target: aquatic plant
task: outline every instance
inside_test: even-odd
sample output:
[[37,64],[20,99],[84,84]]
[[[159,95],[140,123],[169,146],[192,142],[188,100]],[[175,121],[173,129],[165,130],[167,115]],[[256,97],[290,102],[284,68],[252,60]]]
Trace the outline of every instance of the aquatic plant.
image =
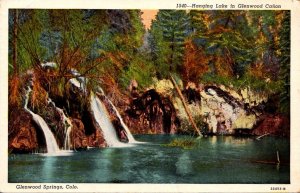
[[170,143],[165,145],[165,146],[172,147],[179,147],[185,149],[192,149],[198,145],[198,138],[193,137],[189,136],[184,137],[178,138],[173,139]]

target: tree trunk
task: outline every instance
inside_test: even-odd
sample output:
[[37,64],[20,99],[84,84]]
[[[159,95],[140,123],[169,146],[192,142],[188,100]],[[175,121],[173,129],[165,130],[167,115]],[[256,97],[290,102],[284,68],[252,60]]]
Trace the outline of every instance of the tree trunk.
[[17,57],[17,44],[18,28],[18,10],[16,10],[18,9],[14,10],[14,19],[13,23],[14,21],[13,30],[13,40],[12,44],[13,48],[12,47],[13,51],[13,59],[12,63],[13,61],[14,74],[18,74],[19,68],[18,70]]
[[171,80],[176,90],[177,91],[180,98],[183,104],[185,110],[187,114],[191,124],[192,124],[193,128],[195,129],[199,136],[203,136],[202,135],[199,129],[196,125],[192,116],[191,112],[189,110],[181,91],[180,90],[173,77],[170,75]]

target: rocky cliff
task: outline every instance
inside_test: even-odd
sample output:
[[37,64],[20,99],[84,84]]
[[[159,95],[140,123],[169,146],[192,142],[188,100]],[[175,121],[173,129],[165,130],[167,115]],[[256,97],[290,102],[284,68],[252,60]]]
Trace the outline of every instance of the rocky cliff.
[[[289,118],[279,114],[269,112],[268,107],[273,105],[266,94],[253,92],[249,88],[242,90],[237,90],[220,85],[197,85],[190,82],[184,88],[182,83],[179,80],[178,84],[186,100],[187,105],[190,110],[197,125],[203,134],[233,134],[289,136]],[[189,122],[186,112],[180,99],[170,80],[155,80],[152,86],[142,91],[138,91],[138,83],[134,81],[129,87],[129,95],[123,95],[125,103],[118,107],[115,107],[110,99],[102,93],[96,95],[104,105],[108,113],[110,120],[115,128],[118,140],[127,143],[129,139],[121,122],[124,121],[132,133],[139,134],[192,134],[194,131]],[[66,142],[69,149],[84,149],[90,147],[106,147],[107,145],[101,128],[95,119],[88,100],[82,100],[91,94],[88,92],[83,92],[78,86],[70,84],[67,88],[68,95],[62,97],[51,94],[51,90],[47,90],[47,85],[42,85],[34,94],[39,96],[37,92],[50,93],[44,97],[46,101],[35,107],[33,102],[29,102],[29,108],[43,118],[51,130],[54,135],[58,145],[62,149],[66,148]],[[39,126],[35,124],[30,113],[23,109],[10,109],[9,118],[9,138],[8,142],[9,150],[13,152],[33,152],[45,149],[45,137]],[[33,96],[29,96],[29,101],[33,101]],[[69,136],[69,141],[65,141],[68,134]],[[121,114],[116,114],[117,110]]]

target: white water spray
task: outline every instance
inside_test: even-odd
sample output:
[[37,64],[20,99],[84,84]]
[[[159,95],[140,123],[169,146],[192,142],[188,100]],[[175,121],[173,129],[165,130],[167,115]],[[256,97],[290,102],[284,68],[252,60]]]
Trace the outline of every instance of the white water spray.
[[117,134],[114,127],[111,122],[107,111],[104,105],[99,99],[100,98],[96,97],[92,92],[91,97],[91,108],[97,123],[98,123],[101,128],[102,129],[105,140],[107,143],[109,147],[123,147],[130,146],[129,144],[123,143],[119,141]]
[[55,138],[53,134],[47,124],[42,117],[37,114],[34,113],[30,110],[28,108],[29,95],[32,90],[29,86],[28,89],[26,91],[26,95],[24,109],[32,115],[33,119],[37,125],[41,128],[44,134],[46,141],[47,150],[47,154],[52,155],[54,155],[60,152],[60,150],[58,146]]
[[[129,145],[121,142],[120,142],[117,136],[115,129],[110,120],[109,115],[104,105],[99,99],[99,98],[92,93],[91,96],[91,108],[93,112],[95,118],[97,122],[103,131],[104,137],[109,147],[122,147],[127,146]],[[86,84],[88,80],[88,79],[80,76],[80,73],[74,69],[72,69],[71,72],[74,76],[78,76],[75,78],[73,78],[69,80],[71,84],[80,89],[81,91],[86,92]],[[124,122],[118,111],[111,101],[105,96],[104,92],[101,87],[98,87],[98,91],[106,97],[116,113],[120,121],[122,126],[125,130],[129,141],[129,143],[140,143],[134,139],[130,131]]]
[[112,107],[116,114],[122,126],[125,130],[128,138],[129,143],[141,143],[143,142],[136,141],[130,131],[126,124],[124,122],[119,112],[110,99],[107,97],[106,96],[102,88],[100,87],[98,87],[98,89],[102,95],[106,98]]
[[122,126],[125,130],[126,131],[129,142],[130,143],[139,143],[139,142],[135,140],[129,129],[125,123],[124,122],[119,112],[112,102],[111,101],[111,100],[106,97],[116,114],[118,118],[119,119]]
[[52,104],[57,110],[60,114],[62,116],[63,120],[62,120],[64,125],[65,131],[64,146],[64,150],[70,150],[71,144],[71,136],[70,138],[71,131],[73,126],[70,119],[66,116],[63,110],[63,109],[60,108],[56,106],[54,102],[48,97],[48,104],[52,103]]

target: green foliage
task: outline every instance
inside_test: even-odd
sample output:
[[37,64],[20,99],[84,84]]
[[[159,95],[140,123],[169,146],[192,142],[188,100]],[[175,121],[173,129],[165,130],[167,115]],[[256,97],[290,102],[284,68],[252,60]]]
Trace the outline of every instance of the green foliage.
[[206,11],[192,10],[188,13],[189,17],[192,31],[197,35],[200,36],[204,34],[208,31],[207,20],[208,12]]
[[185,149],[192,149],[198,145],[199,143],[197,138],[186,136],[187,137],[182,137],[173,139],[169,144],[168,144],[164,146],[173,147],[179,147]]
[[120,81],[123,88],[127,88],[130,83],[130,81],[134,79],[138,82],[139,86],[140,89],[144,89],[151,85],[153,82],[153,78],[155,75],[155,69],[154,65],[150,62],[144,59],[145,56],[141,55],[139,55],[131,60],[129,66],[125,69],[121,75]]
[[253,47],[250,40],[245,37],[250,36],[244,33],[250,31],[248,25],[245,24],[246,20],[245,15],[243,11],[222,11],[214,13],[211,17],[213,18],[210,23],[212,29],[207,33],[205,35],[208,41],[206,50],[209,55],[214,55],[214,67],[215,73],[224,76],[242,76],[245,72],[245,70],[250,63],[254,60],[253,51]]
[[[48,10],[37,9],[33,10],[18,10],[19,20],[15,23],[13,19],[13,12],[9,11],[9,73],[13,72],[13,56],[12,52],[13,36],[13,25],[17,24],[18,29],[17,40],[17,61],[21,72],[34,68],[40,68],[40,63],[44,61],[52,61],[58,63],[58,68],[52,71],[56,78],[49,78],[47,73],[39,70],[40,76],[46,79],[54,93],[60,96],[64,96],[64,90],[70,76],[70,69],[77,69],[80,73],[89,78],[88,88],[93,88],[102,83],[120,85],[124,88],[128,86],[130,80],[135,79],[143,89],[147,87],[152,83],[152,77],[167,78],[170,73],[185,81],[197,81],[212,84],[220,84],[233,87],[237,90],[248,87],[254,90],[275,94],[280,93],[281,99],[280,106],[283,112],[288,112],[289,106],[290,36],[290,12],[281,10],[277,11],[270,10],[248,11],[243,10],[227,11],[220,10],[210,11],[192,10],[188,12],[181,10],[159,10],[146,39],[140,10],[60,10],[56,9]],[[141,48],[148,44],[151,55]]]
[[280,86],[281,90],[280,95],[281,100],[280,101],[280,108],[281,112],[289,114],[290,108],[290,11],[286,11],[283,18],[283,21],[280,33],[280,53],[281,51],[280,58],[280,75],[279,73],[280,79]]
[[[150,41],[151,46],[151,50],[153,57],[153,59],[161,72],[163,73],[167,70],[172,72],[177,71],[182,64],[183,60],[184,46],[185,37],[186,39],[189,26],[189,22],[188,17],[185,11],[181,10],[160,10],[157,15],[156,19],[151,26],[150,35],[152,39]],[[164,77],[167,75],[163,74],[161,75]]]
[[159,77],[163,78],[168,76],[169,66],[168,62],[168,58],[166,57],[171,51],[169,47],[167,42],[164,41],[163,36],[163,32],[157,27],[153,27],[158,24],[155,22],[151,25],[153,26],[150,32],[149,41],[151,51],[152,59],[153,60],[155,65],[157,68],[157,70]]
[[131,39],[129,42],[136,48],[137,48],[141,47],[143,43],[143,39],[145,32],[144,26],[141,20],[141,11],[139,10],[128,10],[130,15],[130,18],[133,30],[132,29],[131,35]]
[[202,77],[201,82],[205,84],[212,84],[223,85],[228,87],[232,87],[237,90],[243,89],[246,88],[250,88],[255,91],[260,92],[265,92],[268,94],[272,94],[276,93],[280,91],[279,82],[269,81],[269,82],[264,79],[259,79],[256,77],[246,74],[243,76],[239,78],[229,77],[219,76],[211,73],[207,73]]
[[[9,23],[10,30],[9,28],[9,64],[13,63],[12,47],[13,37],[13,26],[16,26],[17,32],[16,37],[17,35],[17,63],[19,67],[19,72],[23,72],[39,62],[42,57],[39,56],[44,55],[44,51],[42,47],[39,43],[39,38],[43,24],[38,18],[38,17],[42,16],[42,11],[32,10],[18,10],[16,14],[17,19],[15,21],[11,18],[14,18],[13,13],[16,10],[10,10],[9,15],[10,18]],[[12,67],[10,71],[12,73]]]

